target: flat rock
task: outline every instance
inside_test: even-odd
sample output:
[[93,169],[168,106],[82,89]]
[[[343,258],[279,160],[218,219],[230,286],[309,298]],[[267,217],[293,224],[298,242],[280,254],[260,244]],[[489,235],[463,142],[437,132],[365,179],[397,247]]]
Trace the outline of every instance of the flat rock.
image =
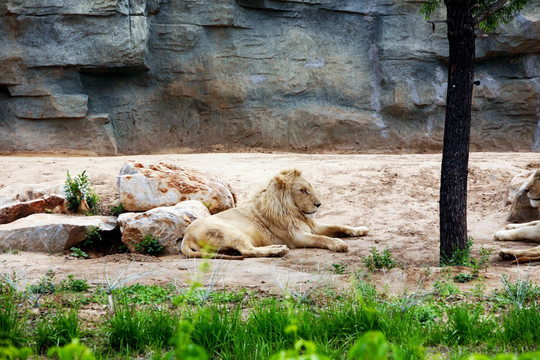
[[146,211],[158,207],[173,206],[180,202],[188,200],[197,200],[205,204],[212,214],[220,212],[236,206],[236,197],[235,193],[227,181],[214,175],[197,170],[164,163],[152,164],[145,164],[133,161],[128,161],[123,165],[118,178],[118,184],[120,201],[126,211]]
[[95,227],[99,227],[102,232],[106,232],[113,231],[117,226],[117,222],[116,217],[110,216],[73,216],[58,214],[34,214],[7,224],[0,225],[0,249],[10,249],[34,252],[59,253],[74,246],[78,246],[83,242],[88,231]]
[[17,185],[5,187],[0,190],[0,207],[16,202],[25,202],[35,200],[46,196],[57,195],[61,197],[65,197],[64,182],[44,182],[46,183]]
[[52,212],[57,207],[63,205],[65,198],[55,195],[50,195],[42,198],[24,202],[14,203],[13,204],[0,207],[0,224],[6,224],[27,216],[38,213]]
[[199,201],[189,200],[180,203],[174,206],[156,208],[143,213],[124,213],[119,216],[118,221],[122,235],[122,241],[128,248],[132,252],[138,252],[135,244],[140,244],[145,236],[149,235],[158,239],[159,244],[163,247],[163,253],[168,254],[179,254],[179,244],[184,236],[185,230],[189,224],[197,218],[210,216],[210,211]]
[[63,204],[65,198],[64,185],[62,182],[48,182],[49,183],[19,185],[6,187],[0,190],[0,224],[4,224],[12,222],[20,218],[36,213],[50,212],[58,206]]

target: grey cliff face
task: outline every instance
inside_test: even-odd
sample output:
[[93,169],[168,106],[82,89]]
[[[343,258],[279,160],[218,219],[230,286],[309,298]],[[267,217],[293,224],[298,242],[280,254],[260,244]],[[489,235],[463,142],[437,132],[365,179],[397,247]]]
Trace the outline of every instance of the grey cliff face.
[[[62,151],[103,155],[148,153],[165,151],[257,148],[306,151],[436,151],[441,148],[445,106],[447,44],[444,24],[439,24],[434,31],[419,13],[420,1],[384,0],[371,1],[333,0],[7,0],[0,5],[0,107],[0,151]],[[502,26],[496,34],[478,38],[476,77],[481,83],[475,88],[471,150],[540,150],[540,7],[532,2],[512,23]]]

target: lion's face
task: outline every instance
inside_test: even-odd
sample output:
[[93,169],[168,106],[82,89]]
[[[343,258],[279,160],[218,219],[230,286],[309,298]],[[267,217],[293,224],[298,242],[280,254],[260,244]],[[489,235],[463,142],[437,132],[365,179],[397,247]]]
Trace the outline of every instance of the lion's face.
[[292,198],[294,203],[306,218],[314,218],[317,211],[321,203],[318,197],[310,184],[306,180],[301,177],[296,177],[294,182],[290,190]]
[[524,190],[526,192],[530,202],[531,206],[536,208],[540,207],[540,170],[536,170],[536,171],[525,187]]

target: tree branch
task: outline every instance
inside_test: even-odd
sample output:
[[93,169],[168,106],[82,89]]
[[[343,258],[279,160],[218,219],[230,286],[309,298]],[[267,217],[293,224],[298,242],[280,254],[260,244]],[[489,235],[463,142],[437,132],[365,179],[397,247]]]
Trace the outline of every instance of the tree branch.
[[486,10],[480,13],[474,17],[474,21],[475,25],[476,25],[503,8],[504,6],[509,0],[498,0]]

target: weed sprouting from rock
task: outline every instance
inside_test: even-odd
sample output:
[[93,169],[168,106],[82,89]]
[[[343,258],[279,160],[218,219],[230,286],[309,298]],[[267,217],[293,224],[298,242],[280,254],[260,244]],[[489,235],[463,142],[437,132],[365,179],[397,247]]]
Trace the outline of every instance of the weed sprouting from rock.
[[99,198],[94,189],[85,171],[73,178],[72,178],[68,170],[64,187],[68,210],[74,213],[82,212],[90,215],[94,215],[98,213],[98,208]]

